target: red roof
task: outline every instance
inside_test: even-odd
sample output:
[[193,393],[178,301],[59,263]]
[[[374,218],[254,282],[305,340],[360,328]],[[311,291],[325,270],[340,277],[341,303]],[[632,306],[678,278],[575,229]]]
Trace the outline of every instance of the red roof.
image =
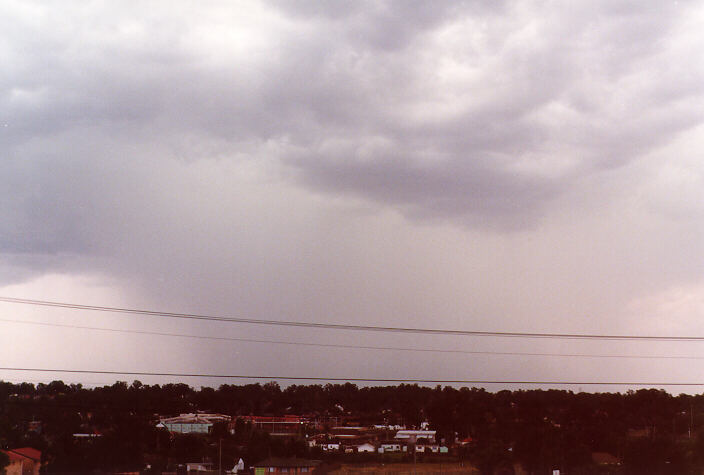
[[41,451],[33,448],[27,447],[23,447],[25,448],[20,448],[3,450],[9,457],[11,461],[16,460],[30,459],[39,462],[41,458]]

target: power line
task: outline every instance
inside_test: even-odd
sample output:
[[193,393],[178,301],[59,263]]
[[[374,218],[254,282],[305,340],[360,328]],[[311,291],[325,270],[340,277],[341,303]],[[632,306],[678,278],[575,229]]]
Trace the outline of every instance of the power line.
[[67,308],[71,309],[153,316],[158,317],[262,325],[340,330],[409,333],[485,337],[536,338],[570,339],[613,340],[677,341],[704,341],[704,336],[678,336],[644,335],[588,334],[529,332],[482,331],[422,328],[357,325],[272,320],[217,316],[211,315],[170,312],[114,307],[85,305],[61,302],[4,297],[0,297],[0,302],[38,306]]
[[245,375],[223,374],[193,373],[151,372],[139,371],[82,370],[70,369],[35,368],[0,367],[0,371],[15,371],[61,373],[144,376],[184,377],[231,379],[276,380],[299,381],[337,381],[352,382],[407,383],[452,384],[505,384],[554,385],[607,385],[630,386],[704,386],[704,382],[680,382],[602,381],[550,381],[528,380],[494,380],[472,379],[457,379],[451,380],[437,379],[365,378],[315,377],[268,375]]
[[108,332],[184,338],[208,340],[271,344],[327,348],[417,352],[483,355],[512,356],[563,357],[601,358],[624,359],[666,359],[689,360],[703,360],[704,356],[654,355],[625,355],[603,354],[564,353],[489,351],[421,348],[390,346],[374,346],[297,342],[278,340],[257,339],[217,336],[198,335],[140,330],[133,330],[53,323],[0,318],[0,321],[4,322],[54,327]]

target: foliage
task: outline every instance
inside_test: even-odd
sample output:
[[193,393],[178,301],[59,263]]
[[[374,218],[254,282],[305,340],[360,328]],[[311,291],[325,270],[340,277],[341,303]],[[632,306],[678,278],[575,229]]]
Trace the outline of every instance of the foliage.
[[[695,430],[704,426],[704,396],[673,396],[661,390],[647,389],[620,394],[595,394],[550,390],[488,392],[480,388],[424,387],[406,384],[383,387],[359,387],[353,384],[293,385],[283,389],[276,383],[221,386],[196,390],[184,384],[149,385],[123,382],[93,389],[56,381],[37,385],[0,382],[0,446],[7,447],[31,446],[43,451],[48,471],[142,470],[148,462],[154,468],[172,468],[184,462],[207,459],[216,462],[222,446],[223,468],[231,467],[240,457],[251,462],[271,456],[291,456],[329,459],[334,455],[312,452],[303,440],[282,440],[257,431],[242,419],[235,421],[233,434],[225,424],[216,424],[208,436],[172,435],[155,427],[155,414],[172,415],[199,410],[237,415],[266,415],[303,414],[338,421],[345,419],[363,425],[383,423],[416,426],[426,420],[447,445],[470,436],[473,442],[457,449],[455,456],[471,463],[487,474],[518,462],[530,473],[545,473],[557,468],[570,473],[597,473],[591,461],[591,452],[609,452],[622,460],[621,473],[694,473],[704,468],[704,433]],[[41,432],[27,431],[29,421],[41,421]],[[97,437],[75,438],[74,433],[100,433]],[[359,455],[360,460],[374,460],[377,454]]]

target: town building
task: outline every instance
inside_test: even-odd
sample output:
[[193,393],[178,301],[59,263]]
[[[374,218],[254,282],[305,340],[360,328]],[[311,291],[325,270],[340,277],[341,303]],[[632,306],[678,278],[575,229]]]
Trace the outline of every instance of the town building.
[[427,444],[423,443],[425,444],[416,444],[415,447],[415,451],[419,453],[439,453],[440,451],[440,446],[436,444]]
[[334,441],[330,442],[324,443],[320,445],[323,451],[340,451],[341,449],[341,445],[338,441]]
[[0,450],[8,456],[10,463],[4,470],[5,475],[39,475],[41,464],[41,451],[28,447],[21,448]]
[[195,472],[213,472],[214,463],[196,462],[186,463],[186,470],[188,473]]
[[199,413],[185,413],[176,417],[166,418],[161,418],[157,427],[161,428],[165,428],[171,432],[182,433],[202,433],[206,434],[210,432],[214,424],[219,422],[226,423],[230,423],[231,417],[223,414]]
[[[303,432],[303,428],[307,422],[304,417],[292,415],[286,415],[281,417],[259,416],[241,416],[237,418],[250,423],[254,429],[267,433],[273,436],[287,436],[289,437],[301,435]],[[233,421],[230,425],[230,432],[234,434],[236,421]]]
[[404,444],[402,444],[398,441],[383,441],[379,443],[378,452],[381,453],[389,453],[396,452],[407,451],[407,446]]
[[399,430],[396,434],[395,439],[404,441],[411,444],[415,444],[418,439],[426,439],[434,444],[436,437],[436,430]]
[[359,453],[370,453],[375,452],[376,449],[375,446],[370,443],[364,443],[356,446],[356,451]]

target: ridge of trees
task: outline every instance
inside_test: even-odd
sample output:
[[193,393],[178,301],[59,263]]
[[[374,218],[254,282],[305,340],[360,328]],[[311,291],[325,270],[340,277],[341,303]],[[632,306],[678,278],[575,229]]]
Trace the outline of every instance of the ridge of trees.
[[[281,441],[242,427],[232,435],[224,425],[217,425],[208,437],[174,436],[155,427],[155,415],[172,415],[199,410],[233,415],[265,415],[304,414],[345,417],[362,425],[386,423],[416,427],[426,420],[447,443],[471,437],[474,442],[457,450],[457,456],[488,473],[505,464],[519,463],[531,473],[542,473],[552,468],[570,469],[570,473],[593,473],[592,452],[607,452],[622,460],[621,473],[701,473],[704,463],[704,395],[672,395],[662,390],[646,389],[624,393],[575,393],[563,390],[526,390],[489,392],[479,388],[427,387],[411,384],[392,386],[360,387],[354,384],[294,385],[282,389],[276,382],[195,389],[185,384],[146,385],[137,381],[87,389],[82,386],[55,381],[45,384],[0,382],[0,448],[30,446],[42,450],[48,472],[99,469],[132,470],[188,461],[184,457],[215,456],[214,442],[224,440],[228,465],[241,456],[250,463],[270,455],[313,456],[304,441]],[[77,442],[72,434],[98,429],[102,435],[86,442]],[[26,430],[28,421],[41,421],[41,433]]]

